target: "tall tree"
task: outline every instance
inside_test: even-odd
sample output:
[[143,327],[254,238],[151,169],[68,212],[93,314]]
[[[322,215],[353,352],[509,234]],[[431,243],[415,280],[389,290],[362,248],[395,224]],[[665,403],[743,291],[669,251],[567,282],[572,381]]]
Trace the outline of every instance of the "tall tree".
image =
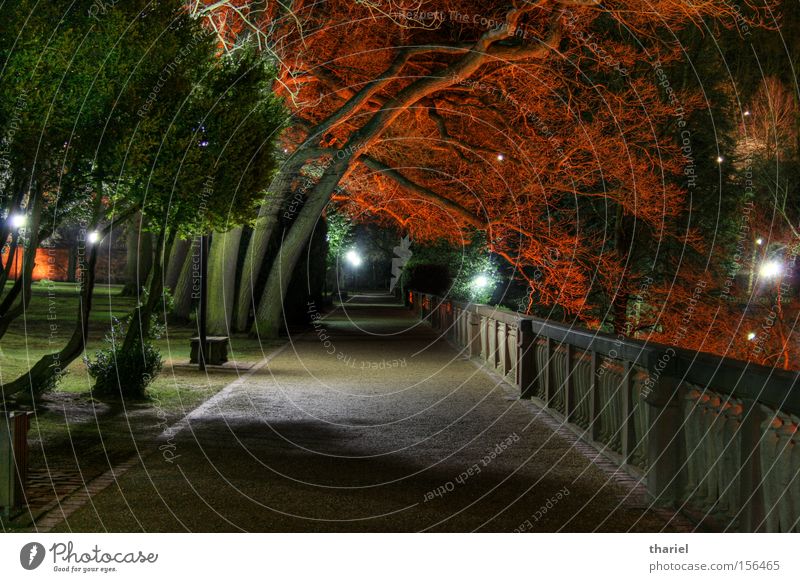
[[[280,328],[282,303],[291,275],[320,215],[332,197],[340,193],[401,218],[410,230],[435,230],[457,239],[473,228],[485,231],[490,250],[521,268],[517,272],[529,287],[531,300],[559,306],[588,321],[597,320],[586,299],[596,284],[610,297],[624,296],[615,287],[632,272],[628,254],[632,229],[650,229],[655,237],[682,236],[670,223],[681,213],[684,196],[679,187],[664,182],[662,174],[680,172],[679,148],[657,130],[674,114],[674,104],[665,104],[651,78],[633,74],[635,69],[676,58],[679,51],[669,34],[710,15],[734,25],[740,11],[724,0],[695,3],[679,0],[594,2],[578,0],[515,3],[443,0],[417,3],[411,11],[394,2],[281,3],[263,11],[254,3],[208,2],[193,9],[209,19],[225,43],[241,34],[256,35],[281,65],[278,86],[295,115],[294,131],[286,135],[287,161],[262,208],[246,270],[247,278],[256,280],[267,240],[276,235],[282,241],[257,307],[254,331],[275,336]],[[607,230],[599,236],[583,222],[577,201],[588,198],[608,203]],[[281,203],[295,200],[293,221],[287,232],[273,233]],[[600,75],[617,77],[613,84],[592,83]],[[619,31],[633,38],[621,41]]]

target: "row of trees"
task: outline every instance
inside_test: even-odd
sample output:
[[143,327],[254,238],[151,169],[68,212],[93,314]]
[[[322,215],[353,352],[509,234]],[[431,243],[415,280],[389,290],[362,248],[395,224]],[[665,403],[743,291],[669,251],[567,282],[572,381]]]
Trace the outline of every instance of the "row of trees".
[[[67,365],[85,351],[99,241],[126,220],[136,217],[139,230],[152,232],[156,250],[147,286],[127,324],[124,338],[117,338],[119,356],[129,358],[129,370],[148,368],[145,351],[154,314],[162,299],[165,265],[177,240],[213,231],[225,232],[251,218],[275,169],[274,143],[286,120],[280,104],[271,94],[275,71],[254,44],[243,39],[222,56],[213,35],[176,0],[120,2],[99,16],[90,1],[41,2],[22,0],[4,15],[0,30],[0,133],[4,157],[0,177],[0,200],[5,218],[0,235],[10,245],[1,275],[0,338],[29,305],[35,249],[63,224],[80,224],[80,301],[73,334],[61,350],[41,358],[27,374],[2,386],[6,396],[25,389],[40,390],[52,384]],[[26,248],[21,275],[10,285],[13,251],[20,244]]]
[[[127,216],[141,216],[141,229],[156,232],[156,256],[149,292],[132,320],[126,346],[146,337],[149,316],[162,298],[164,264],[185,265],[172,280],[187,276],[188,243],[174,241],[214,229],[210,285],[224,301],[213,326],[274,336],[280,331],[287,288],[321,228],[320,217],[332,202],[349,215],[390,223],[419,242],[485,240],[486,250],[506,262],[526,290],[526,310],[612,327],[615,333],[670,340],[720,353],[737,353],[743,315],[721,290],[732,265],[728,252],[738,244],[737,221],[754,190],[729,190],[745,167],[733,162],[742,145],[737,133],[760,82],[752,80],[745,95],[738,93],[739,76],[718,76],[733,59],[746,60],[746,42],[775,24],[770,19],[779,1],[734,4],[729,2],[549,0],[544,2],[456,0],[417,1],[410,6],[387,0],[271,3],[213,0],[190,2],[177,12],[175,2],[119,2],[102,15],[91,14],[88,2],[49,3],[46,10],[27,1],[2,26],[4,151],[14,148],[4,176],[5,235],[18,244],[11,217],[25,206],[31,249],[67,217],[85,216],[86,224],[104,233]],[[0,305],[0,330],[23,311],[30,296],[30,274],[15,281]],[[280,140],[280,167],[272,180],[273,139],[281,125],[271,93],[278,94],[292,117]],[[31,378],[43,383],[54,363],[80,349],[86,326],[83,321],[65,353],[36,365]],[[89,252],[81,314],[89,310],[92,256]],[[688,312],[694,333],[676,340],[674,330],[684,328]],[[238,284],[229,273],[238,255],[244,255]],[[251,218],[252,233],[233,228]],[[793,224],[792,207],[783,205],[787,225]],[[264,68],[264,58],[273,63],[274,79]],[[738,62],[736,70],[751,71],[750,63]],[[713,39],[731,52],[720,56]],[[35,85],[48,90],[27,93]]]
[[[744,209],[758,207],[744,253],[762,236],[791,248],[795,236],[758,235],[778,207],[787,213],[786,225],[797,223],[789,208],[775,204],[761,186],[748,188],[740,148],[748,119],[774,126],[772,100],[758,115],[758,48],[769,46],[771,65],[790,71],[779,24],[792,36],[793,16],[780,20],[781,1],[731,2],[551,0],[544,2],[445,0],[404,3],[389,1],[307,3],[301,0],[264,6],[253,1],[194,3],[193,13],[206,19],[227,47],[242,35],[255,36],[279,66],[276,89],[294,115],[284,141],[289,154],[263,205],[247,253],[247,274],[251,281],[270,269],[262,297],[252,298],[253,285],[241,285],[238,308],[258,307],[252,331],[272,335],[278,332],[287,284],[324,207],[334,200],[353,216],[377,215],[420,241],[469,241],[477,230],[485,236],[487,251],[507,262],[527,290],[527,311],[610,328],[617,334],[657,339],[700,349],[767,362],[786,350],[786,336],[770,325],[767,341],[757,345],[747,339],[763,317],[757,300],[745,306],[725,289],[727,280],[744,272],[744,263],[734,260]],[[282,243],[275,261],[264,261],[266,246],[277,238]],[[245,311],[235,314],[233,325],[242,331],[250,326]],[[298,217],[287,225],[278,220],[288,203]]]

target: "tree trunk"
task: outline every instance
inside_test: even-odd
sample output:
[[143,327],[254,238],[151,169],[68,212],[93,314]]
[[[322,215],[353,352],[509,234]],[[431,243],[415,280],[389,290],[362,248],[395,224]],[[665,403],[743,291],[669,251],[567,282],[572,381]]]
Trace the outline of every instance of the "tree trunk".
[[178,282],[191,246],[191,241],[180,239],[175,242],[170,256],[165,278],[165,286],[174,295]]
[[237,260],[243,228],[237,227],[225,233],[215,232],[212,236],[208,260],[208,284],[207,323],[209,335],[229,335],[235,297]]
[[[0,227],[0,240],[4,244],[13,232],[10,217],[19,210],[24,196],[20,178],[14,178],[11,184],[12,190],[14,194],[7,207],[7,216]],[[0,295],[4,291],[11,272],[13,268],[18,239],[20,239],[18,233],[13,239],[7,250],[7,257],[5,263],[0,271]]]
[[624,335],[629,335],[628,320],[629,286],[626,279],[631,270],[630,259],[632,238],[623,209],[620,204],[617,208],[615,230],[615,250],[623,270],[623,277],[618,283],[612,299],[612,307],[614,332],[617,336]]
[[122,291],[123,295],[138,297],[142,288],[146,285],[153,263],[153,249],[151,233],[141,231],[142,219],[141,213],[137,213],[130,221],[128,225],[127,244],[126,283]]
[[199,279],[199,246],[198,239],[189,240],[189,246],[180,271],[180,275],[173,294],[173,308],[172,315],[176,318],[181,320],[188,321],[192,310],[192,301],[196,296],[196,292],[199,291],[199,286],[195,289],[196,283]]
[[314,188],[282,242],[279,252],[272,264],[269,276],[260,301],[251,333],[267,338],[276,338],[280,332],[283,310],[283,301],[295,267],[315,228],[319,219],[333,192],[346,171],[350,161],[350,156],[345,156],[341,160],[337,159],[329,168]]
[[[356,131],[352,133],[345,146],[337,151],[330,166],[325,170],[321,179],[311,190],[297,219],[282,242],[278,255],[271,266],[270,273],[256,313],[256,319],[250,332],[276,338],[279,332],[284,298],[295,266],[313,231],[316,222],[341,179],[347,174],[350,163],[375,142],[386,128],[413,105],[422,99],[469,77],[494,56],[503,56],[505,47],[493,45],[512,36],[523,11],[516,10],[509,14],[505,25],[487,32],[476,42],[472,50],[435,75],[427,76],[408,85],[392,97]],[[390,67],[385,75],[363,88],[337,113],[315,127],[305,143],[312,144],[319,141],[320,137],[347,118],[386,81],[394,77],[405,62],[407,55],[401,55]],[[518,51],[513,49],[504,56],[513,56],[511,60],[542,58],[549,55],[560,39],[560,28],[555,22],[543,42],[536,46]],[[258,261],[251,261],[246,267],[241,287],[245,292],[244,301],[240,301],[237,325],[241,323],[239,316],[246,312],[257,275],[252,269]]]
[[149,287],[147,301],[134,310],[123,342],[122,351],[131,352],[148,340],[151,324],[151,317],[159,303],[163,299],[164,269],[165,257],[169,256],[175,237],[174,231],[167,233],[163,232],[159,235],[157,248],[162,247],[160,252],[155,253]]
[[251,308],[255,311],[254,300],[254,289],[264,263],[268,246],[278,220],[278,214],[282,204],[289,192],[294,178],[294,173],[306,162],[304,158],[295,153],[291,161],[280,171],[271,184],[261,208],[249,242],[238,287],[238,294],[235,304],[235,311],[233,326],[236,331],[247,331],[250,318]]
[[[71,337],[61,351],[43,356],[29,371],[1,388],[4,398],[28,388],[32,398],[39,392],[51,386],[69,365],[84,352],[89,332],[89,320],[95,283],[95,273],[99,244],[93,244],[90,248],[87,264],[80,271],[80,293],[75,326]],[[93,223],[96,225],[99,217],[102,197],[98,191],[95,203]]]
[[22,263],[18,276],[13,285],[0,304],[0,339],[4,336],[12,322],[26,311],[31,299],[32,274],[35,266],[35,258],[40,239],[39,229],[43,204],[43,194],[37,184],[34,193],[33,205],[30,220],[29,230],[32,234],[23,253]]

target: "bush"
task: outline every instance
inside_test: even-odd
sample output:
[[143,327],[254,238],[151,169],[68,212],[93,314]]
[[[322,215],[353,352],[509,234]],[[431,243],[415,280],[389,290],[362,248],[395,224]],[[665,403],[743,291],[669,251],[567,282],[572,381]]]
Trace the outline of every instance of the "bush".
[[160,352],[152,342],[160,337],[161,329],[154,320],[151,326],[149,336],[134,349],[126,352],[122,350],[125,335],[122,323],[115,319],[110,333],[106,335],[105,341],[109,346],[96,351],[94,362],[86,361],[90,376],[95,379],[94,393],[106,395],[139,398],[144,397],[146,388],[158,374],[162,368],[163,362]]

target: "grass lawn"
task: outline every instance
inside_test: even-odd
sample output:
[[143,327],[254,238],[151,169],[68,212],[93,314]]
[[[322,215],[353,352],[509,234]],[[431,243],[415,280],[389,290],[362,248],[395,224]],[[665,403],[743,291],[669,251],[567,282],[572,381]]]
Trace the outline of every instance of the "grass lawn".
[[[148,388],[149,400],[122,402],[113,399],[92,397],[92,380],[83,361],[79,359],[71,364],[55,390],[44,395],[37,404],[29,435],[31,450],[31,469],[41,472],[79,475],[82,480],[88,481],[134,455],[146,453],[155,448],[154,439],[165,429],[236,378],[236,372],[202,372],[172,365],[189,363],[189,338],[197,333],[192,324],[176,325],[170,324],[162,338],[156,342],[164,360],[162,372]],[[42,355],[59,350],[71,335],[78,306],[75,283],[36,282],[33,287],[33,297],[25,317],[20,317],[0,341],[0,379],[6,383],[26,372]],[[111,326],[112,318],[124,318],[135,308],[135,299],[120,295],[122,286],[98,285],[94,294],[89,338],[85,353],[93,358],[96,349],[104,346],[103,338]],[[244,364],[255,364],[283,342],[264,342],[242,335],[232,337],[228,360]],[[31,517],[23,515],[16,518],[24,522]],[[0,530],[15,526],[6,522]]]
[[[27,313],[14,322],[8,332],[0,341],[0,381],[9,382],[27,371],[42,355],[57,351],[64,345],[73,332],[78,306],[76,285],[72,283],[48,282],[36,282],[33,286],[33,297]],[[123,319],[135,308],[135,298],[121,296],[121,285],[98,285],[95,290],[90,318],[90,329],[86,352],[92,358],[96,349],[104,346],[103,339],[110,329],[113,318]],[[154,390],[171,381],[170,365],[189,362],[189,338],[197,332],[191,325],[180,325],[170,324],[162,338],[156,342],[165,362],[164,372],[152,385]],[[244,334],[232,337],[228,359],[244,362],[258,361],[275,346],[275,342],[263,343]],[[81,359],[68,366],[68,373],[59,384],[58,391],[69,392],[88,392],[93,384]]]

